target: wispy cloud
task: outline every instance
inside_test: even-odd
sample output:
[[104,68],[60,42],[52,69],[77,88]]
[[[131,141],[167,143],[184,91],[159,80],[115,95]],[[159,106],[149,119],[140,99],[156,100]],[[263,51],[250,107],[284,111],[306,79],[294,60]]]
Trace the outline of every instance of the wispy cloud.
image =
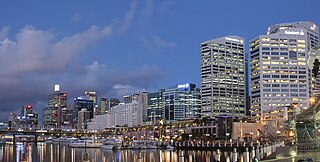
[[167,41],[160,37],[156,35],[153,35],[149,38],[145,38],[141,39],[141,40],[145,47],[150,48],[171,48],[176,47],[176,43]]
[[127,30],[131,24],[132,21],[136,13],[137,7],[137,1],[135,0],[133,0],[130,5],[129,9],[124,18],[124,20],[120,29],[121,29],[122,32],[128,31]]

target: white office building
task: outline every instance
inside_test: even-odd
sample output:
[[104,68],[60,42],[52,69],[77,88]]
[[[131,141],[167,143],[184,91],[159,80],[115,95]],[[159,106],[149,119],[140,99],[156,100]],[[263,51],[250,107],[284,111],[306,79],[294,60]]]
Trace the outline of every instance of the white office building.
[[226,36],[201,43],[200,54],[201,94],[201,111],[202,117],[207,117],[226,115],[236,117],[243,117],[245,114],[246,97],[245,90],[245,64],[244,41],[243,37],[235,36]]
[[121,126],[125,126],[130,127],[141,126],[143,123],[143,119],[142,121],[143,116],[142,111],[143,113],[143,104],[135,101],[130,102],[132,103],[120,103],[120,104],[113,107],[112,107],[110,111],[103,115],[99,115],[92,119],[92,120],[88,125],[88,129],[98,129],[111,128]]
[[311,22],[305,21],[307,22],[296,22],[272,25],[269,27],[266,35],[261,35],[250,41],[250,52],[251,60],[250,64],[251,76],[250,75],[251,82],[250,86],[251,90],[251,111],[253,117],[257,120],[263,121],[265,117],[263,113],[268,109],[272,109],[276,107],[293,106],[296,108],[295,112],[298,112],[309,107],[312,95],[312,91],[311,71],[308,67],[308,54],[311,48],[314,48],[318,46],[318,39],[319,33],[318,26]]

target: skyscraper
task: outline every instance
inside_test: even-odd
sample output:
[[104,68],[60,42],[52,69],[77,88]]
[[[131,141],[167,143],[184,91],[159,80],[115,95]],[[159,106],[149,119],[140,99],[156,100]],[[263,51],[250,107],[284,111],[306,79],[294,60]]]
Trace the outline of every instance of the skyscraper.
[[319,34],[318,26],[311,22],[307,21],[303,22],[298,22],[278,24],[269,26],[267,34],[259,36],[250,41],[251,71],[251,107],[252,115],[256,120],[265,121],[263,112],[277,107],[290,106],[295,105],[296,109],[295,111],[298,112],[309,107],[312,95],[311,97],[311,69],[308,68],[308,54],[311,49],[317,47]]
[[[101,98],[100,101],[100,112],[101,110],[100,114],[104,114],[109,111],[110,111],[111,107],[118,105],[120,102],[120,100],[115,98],[109,98],[111,99],[105,98]],[[131,100],[130,102],[132,102]]]
[[112,107],[120,104],[120,100],[116,98],[110,98],[110,99],[107,105],[107,111],[109,111]]
[[48,106],[47,107],[43,109],[43,125],[46,127],[60,127],[66,125],[67,117],[67,93],[64,93],[60,92],[60,88],[59,85],[55,85],[55,92],[49,96]]
[[244,39],[238,36],[226,36],[201,43],[200,52],[200,70],[201,78],[200,76],[201,84],[201,109],[202,117],[208,117],[224,115],[237,117],[241,117],[245,115],[246,96],[245,91],[245,62],[244,43]]
[[90,91],[85,91],[85,98],[89,100],[93,100],[93,104],[97,105],[97,96],[96,92]]
[[177,85],[176,87],[165,89],[163,92],[163,116],[166,121],[174,121],[188,119],[196,119],[200,117],[200,89],[196,88],[196,84],[187,83],[185,84]]
[[162,119],[163,117],[163,95],[164,89],[160,89],[158,92],[150,93],[148,95],[148,99],[147,116],[147,121],[151,123],[152,124],[156,124],[157,121]]
[[108,110],[107,111],[108,103],[109,102],[107,98],[101,98],[100,101],[100,114],[105,114]]
[[82,97],[76,97],[78,98],[74,98],[74,104],[73,119],[73,123],[78,123],[78,112],[82,110],[82,109],[86,109],[86,111],[90,112],[89,115],[90,113],[89,117],[90,119],[94,117],[94,107],[93,100],[89,100]]
[[93,91],[85,91],[85,98],[89,100],[92,100],[94,105],[94,115],[99,115],[101,110],[100,110],[98,105],[97,102],[97,93]]

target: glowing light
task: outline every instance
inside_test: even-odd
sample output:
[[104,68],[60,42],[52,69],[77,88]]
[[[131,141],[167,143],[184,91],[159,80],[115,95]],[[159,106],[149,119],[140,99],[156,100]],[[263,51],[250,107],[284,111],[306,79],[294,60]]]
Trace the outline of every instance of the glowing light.
[[299,31],[290,31],[286,30],[285,33],[285,34],[292,35],[304,35],[304,33],[301,29],[300,33]]

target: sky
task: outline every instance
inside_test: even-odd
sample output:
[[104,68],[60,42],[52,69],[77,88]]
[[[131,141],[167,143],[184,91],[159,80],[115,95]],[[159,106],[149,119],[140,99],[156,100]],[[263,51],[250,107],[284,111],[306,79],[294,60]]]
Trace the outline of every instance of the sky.
[[1,2],[0,9],[0,121],[7,121],[9,112],[18,112],[22,105],[32,105],[41,116],[42,110],[47,104],[49,94],[53,93],[54,84],[60,84],[61,91],[68,93],[70,104],[73,97],[84,95],[84,91],[96,91],[99,97],[116,97],[121,99],[123,95],[127,95],[140,91],[154,92],[161,88],[167,88],[179,84],[191,82],[200,86],[200,56],[199,47],[201,42],[212,39],[229,35],[237,35],[246,39],[246,53],[248,53],[248,42],[256,36],[265,34],[269,25],[273,24],[308,20],[320,25],[320,0],[271,0],[267,1],[247,0],[226,0],[222,1],[214,0],[189,1],[183,0],[120,0],[88,1],[74,0],[38,1],[32,0],[24,1],[12,0]]

